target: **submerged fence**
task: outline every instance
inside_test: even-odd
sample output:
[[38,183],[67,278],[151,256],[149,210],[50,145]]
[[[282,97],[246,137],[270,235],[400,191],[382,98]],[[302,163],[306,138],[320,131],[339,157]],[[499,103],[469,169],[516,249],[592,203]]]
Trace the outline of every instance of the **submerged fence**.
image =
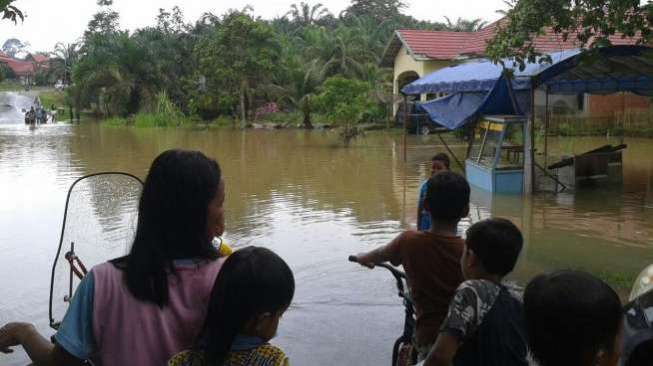
[[[578,115],[551,115],[549,123],[549,135],[574,136],[608,135],[621,136],[653,137],[653,109],[647,110],[631,110],[624,113],[618,112],[609,117],[593,117]],[[543,130],[543,123],[541,123],[542,128]]]

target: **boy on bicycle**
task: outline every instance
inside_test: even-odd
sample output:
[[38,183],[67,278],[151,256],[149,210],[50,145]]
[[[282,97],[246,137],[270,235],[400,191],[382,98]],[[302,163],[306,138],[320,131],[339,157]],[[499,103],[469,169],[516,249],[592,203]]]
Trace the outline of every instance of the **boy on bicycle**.
[[466,280],[457,289],[432,351],[423,366],[528,366],[527,357],[527,342],[523,307],[520,299],[502,284],[502,279],[514,269],[523,245],[523,238],[518,228],[510,220],[492,218],[477,223],[468,228],[464,253],[460,261],[461,269]]
[[416,315],[416,338],[415,343],[420,359],[424,359],[437,337],[441,324],[445,317],[455,290],[463,280],[459,262],[463,252],[464,242],[457,234],[457,226],[460,219],[468,215],[469,207],[470,188],[464,177],[452,172],[446,171],[435,174],[429,181],[424,206],[431,216],[431,229],[425,232],[413,231],[405,231],[388,244],[369,252],[357,255],[355,260],[362,265],[371,268],[376,264],[388,261],[396,266],[403,265],[407,277],[411,297],[415,305]]

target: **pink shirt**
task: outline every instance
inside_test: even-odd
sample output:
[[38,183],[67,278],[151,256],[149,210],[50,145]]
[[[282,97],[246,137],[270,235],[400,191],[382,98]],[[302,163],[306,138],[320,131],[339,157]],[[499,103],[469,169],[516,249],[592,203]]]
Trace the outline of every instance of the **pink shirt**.
[[169,304],[163,308],[151,303],[145,303],[133,297],[124,284],[122,272],[108,262],[93,268],[94,291],[93,310],[93,332],[98,352],[97,357],[104,366],[120,365],[125,366],[158,366],[165,365],[171,356],[192,346],[199,336],[206,316],[209,298],[214,283],[224,259],[209,262],[175,266],[178,276],[172,275],[168,276],[169,292]]

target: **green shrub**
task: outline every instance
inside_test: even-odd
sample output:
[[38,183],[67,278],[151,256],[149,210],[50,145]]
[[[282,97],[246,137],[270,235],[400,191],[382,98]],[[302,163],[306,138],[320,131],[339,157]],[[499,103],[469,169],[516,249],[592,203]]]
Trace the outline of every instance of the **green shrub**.
[[302,123],[303,117],[301,113],[297,112],[278,112],[274,113],[268,114],[260,118],[257,122],[269,123],[297,125]]
[[118,117],[114,117],[104,120],[103,123],[104,125],[114,127],[119,127],[126,126],[128,121],[127,119]]
[[237,122],[235,118],[230,116],[225,115],[221,115],[212,121],[210,125],[212,127],[232,127],[236,126],[238,122]]
[[320,92],[315,99],[316,105],[319,111],[325,114],[330,121],[335,124],[344,124],[348,127],[361,121],[366,112],[371,111],[374,105],[369,97],[370,89],[369,84],[355,79],[347,79],[339,76],[335,76],[326,80],[320,89]]
[[558,134],[562,136],[571,136],[575,134],[576,132],[575,128],[570,124],[568,123],[561,123],[558,127]]

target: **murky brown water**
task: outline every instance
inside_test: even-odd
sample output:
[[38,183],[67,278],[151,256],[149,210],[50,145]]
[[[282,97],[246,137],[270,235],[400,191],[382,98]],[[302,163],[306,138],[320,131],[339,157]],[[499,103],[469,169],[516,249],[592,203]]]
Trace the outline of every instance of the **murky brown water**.
[[[371,133],[348,148],[342,148],[335,132],[198,130],[114,128],[97,126],[43,126],[33,130],[19,124],[0,124],[0,289],[0,322],[19,319],[33,321],[49,335],[47,305],[51,263],[58,243],[66,190],[74,179],[84,174],[106,170],[122,170],[144,177],[151,160],[163,150],[175,147],[198,149],[219,160],[226,176],[227,240],[234,246],[259,245],[274,249],[288,261],[296,274],[297,290],[294,304],[282,321],[276,341],[288,352],[294,365],[388,365],[393,340],[401,331],[402,311],[391,277],[380,270],[368,271],[346,262],[347,255],[384,244],[404,229],[415,225],[417,188],[428,172],[428,158],[440,148],[435,137],[411,137],[407,165],[402,162],[401,136],[391,133]],[[628,139],[629,148],[625,154],[625,183],[623,188],[561,194],[541,194],[528,201],[517,197],[493,197],[474,191],[471,217],[462,226],[490,215],[509,216],[523,229],[528,245],[514,278],[522,282],[537,272],[564,267],[582,268],[600,274],[625,290],[638,271],[653,261],[653,201],[652,186],[653,146],[651,140]],[[579,152],[607,143],[605,138],[551,139],[552,149]],[[0,355],[0,364],[23,365],[27,357],[20,352],[11,356]],[[99,189],[95,202],[110,199]],[[110,215],[99,208],[90,213],[97,216]]]

